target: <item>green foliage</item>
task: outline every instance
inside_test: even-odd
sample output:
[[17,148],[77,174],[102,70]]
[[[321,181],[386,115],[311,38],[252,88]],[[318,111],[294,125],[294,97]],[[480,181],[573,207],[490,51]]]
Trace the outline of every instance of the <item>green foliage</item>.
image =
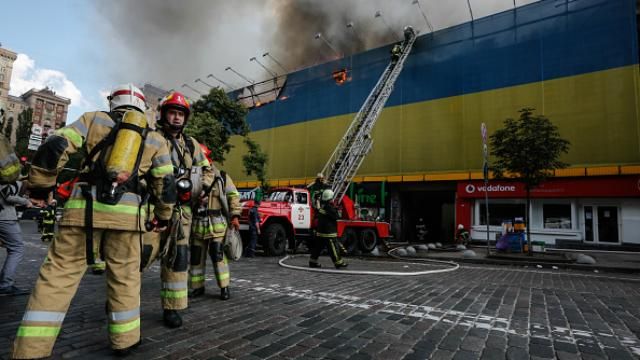
[[[508,177],[517,178],[525,184],[526,194],[525,220],[527,232],[527,239],[531,239],[530,227],[530,191],[546,179],[554,169],[566,167],[568,165],[560,161],[561,154],[569,153],[570,142],[560,137],[558,129],[549,119],[542,115],[533,115],[533,108],[525,108],[520,111],[520,119],[507,119],[504,123],[504,128],[497,131],[490,136],[491,154],[496,157],[492,169],[498,179]],[[532,246],[528,247],[529,256],[533,255]]]
[[18,157],[24,156],[28,156],[28,145],[29,139],[31,132],[33,111],[30,107],[20,113],[18,116],[18,125],[16,129],[16,144],[15,151]]
[[268,162],[268,155],[261,149],[260,145],[248,137],[245,137],[244,142],[248,149],[248,154],[244,155],[242,159],[246,174],[250,176],[255,173],[256,176],[262,187],[268,187],[266,176],[266,166]]
[[9,117],[4,125],[5,125],[4,128],[3,133],[6,138],[10,140],[11,138],[13,127],[14,118],[13,117]]
[[249,127],[246,121],[246,117],[248,110],[241,104],[231,100],[223,90],[219,88],[212,88],[209,94],[205,95],[192,104],[192,113],[184,133],[194,137],[209,147],[212,151],[212,159],[219,163],[224,163],[225,155],[231,151],[232,146],[229,142],[231,136],[236,135],[246,136],[249,132]]
[[548,177],[552,170],[568,166],[560,160],[561,155],[569,152],[570,142],[561,137],[557,128],[549,119],[542,115],[533,115],[533,108],[525,108],[520,111],[520,119],[505,119],[504,127],[490,136],[491,154],[495,157],[491,169],[498,178],[512,177],[520,179],[528,189],[534,188]]

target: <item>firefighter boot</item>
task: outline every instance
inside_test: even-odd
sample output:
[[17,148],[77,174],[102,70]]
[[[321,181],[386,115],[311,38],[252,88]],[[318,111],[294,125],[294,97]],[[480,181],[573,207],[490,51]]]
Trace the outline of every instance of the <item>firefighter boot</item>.
[[198,297],[204,295],[205,291],[205,289],[206,288],[203,287],[199,288],[193,289],[189,295],[191,297]]
[[309,267],[312,268],[321,268],[321,265],[319,264],[317,259],[310,259],[309,262]]
[[220,289],[220,296],[221,300],[228,300],[230,297],[230,292],[228,287],[224,287]]
[[114,349],[112,350],[114,355],[118,357],[125,357],[129,355],[130,355],[131,351],[136,348],[141,344],[141,340],[135,344],[129,347],[121,349]]
[[181,317],[177,311],[175,310],[164,310],[163,317],[164,325],[170,328],[177,328],[181,326],[182,325],[182,321]]

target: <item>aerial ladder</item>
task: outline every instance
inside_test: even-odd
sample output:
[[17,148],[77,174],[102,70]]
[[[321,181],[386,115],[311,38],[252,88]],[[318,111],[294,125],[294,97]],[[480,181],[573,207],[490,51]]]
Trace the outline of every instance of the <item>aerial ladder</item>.
[[356,174],[365,158],[372,148],[373,142],[371,132],[393,90],[396,81],[403,68],[404,64],[410,53],[417,36],[416,32],[408,25],[404,30],[404,40],[392,48],[392,60],[386,68],[377,83],[356,115],[321,172],[326,175],[327,182],[334,194],[334,198],[337,203],[341,203],[351,181]]

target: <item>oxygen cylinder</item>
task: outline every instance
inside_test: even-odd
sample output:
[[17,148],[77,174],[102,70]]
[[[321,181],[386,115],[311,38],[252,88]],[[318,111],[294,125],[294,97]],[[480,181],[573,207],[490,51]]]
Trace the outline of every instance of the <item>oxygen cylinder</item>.
[[[126,128],[120,128],[117,133],[115,141],[106,163],[106,169],[111,181],[118,184],[122,184],[128,180],[134,170],[135,165],[142,140],[141,134],[132,129]],[[135,111],[127,111],[122,118],[122,124],[129,124],[143,129],[147,127],[147,119],[145,114]]]

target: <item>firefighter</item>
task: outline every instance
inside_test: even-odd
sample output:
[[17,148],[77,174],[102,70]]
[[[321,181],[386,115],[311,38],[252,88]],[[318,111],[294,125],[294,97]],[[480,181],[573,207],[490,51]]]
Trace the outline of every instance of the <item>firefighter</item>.
[[312,245],[309,263],[309,267],[314,268],[320,268],[321,266],[318,262],[319,255],[325,247],[328,247],[328,252],[333,262],[336,269],[347,267],[348,264],[341,258],[340,249],[337,239],[337,221],[339,217],[338,213],[332,202],[334,197],[334,193],[331,189],[327,189],[322,192],[321,199],[321,205],[317,212],[317,218],[318,222],[313,247]]
[[54,188],[56,177],[71,155],[84,148],[88,151],[79,181],[74,185],[70,199],[66,202],[58,231],[49,249],[15,338],[12,357],[17,359],[46,357],[51,355],[52,349],[70,304],[88,264],[94,263],[93,240],[101,238],[106,264],[108,333],[112,348],[117,355],[125,355],[140,342],[140,294],[141,220],[145,217],[143,202],[147,191],[154,204],[155,231],[165,231],[171,216],[176,197],[175,185],[168,149],[164,140],[159,134],[148,130],[145,113],[146,105],[142,91],[130,83],[115,88],[108,97],[110,112],[86,112],[77,121],[56,131],[36,152],[29,174],[30,196],[40,206],[44,206],[49,194]]
[[399,60],[400,57],[402,52],[402,46],[398,44],[397,44],[395,45],[394,45],[391,51],[391,54],[392,60],[396,61]]
[[467,246],[469,241],[470,236],[469,231],[465,228],[463,224],[458,224],[457,230],[456,233],[456,244],[458,245],[462,245]]
[[158,256],[161,260],[161,278],[162,282],[161,297],[164,325],[170,328],[176,328],[182,326],[182,320],[178,311],[186,309],[188,305],[189,240],[191,231],[192,215],[192,202],[200,200],[202,194],[193,194],[193,188],[192,173],[196,167],[200,167],[202,187],[209,187],[213,181],[213,171],[199,144],[195,139],[184,134],[183,130],[188,120],[191,108],[189,103],[180,92],[172,92],[161,101],[157,133],[161,135],[170,150],[170,160],[173,166],[173,173],[176,182],[178,197],[170,223],[170,231],[160,234],[146,234],[144,243],[143,258],[146,267]]
[[191,244],[191,257],[190,280],[191,296],[196,297],[204,294],[206,259],[208,253],[212,261],[217,284],[220,289],[220,299],[227,301],[230,297],[229,285],[230,277],[228,262],[223,250],[223,243],[228,223],[237,231],[240,227],[239,219],[241,212],[240,195],[229,175],[213,166],[213,162],[209,159],[215,175],[214,181],[205,191],[208,202],[199,210],[194,223]]
[[44,242],[50,242],[54,239],[54,234],[56,218],[56,205],[55,201],[51,201],[45,208],[40,210],[39,229],[41,233],[41,240]]
[[320,199],[321,195],[324,190],[329,188],[328,184],[326,183],[325,178],[323,173],[318,173],[314,182],[308,185],[307,187],[310,193],[313,207],[317,209],[320,207]]

